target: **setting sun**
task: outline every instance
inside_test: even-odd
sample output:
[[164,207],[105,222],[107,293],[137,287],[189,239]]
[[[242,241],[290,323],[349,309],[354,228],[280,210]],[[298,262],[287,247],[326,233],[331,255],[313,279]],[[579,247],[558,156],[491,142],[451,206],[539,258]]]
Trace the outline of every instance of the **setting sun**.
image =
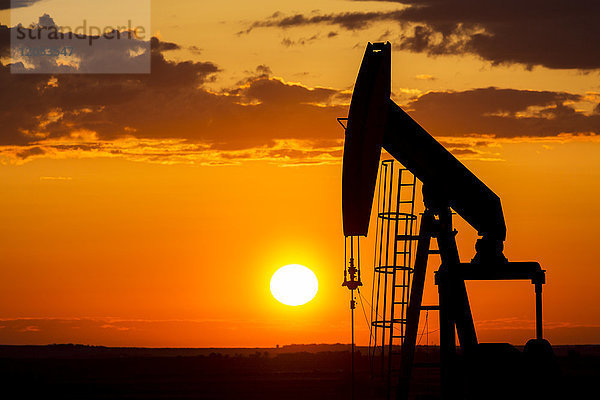
[[270,282],[270,289],[272,294],[275,299],[284,304],[291,306],[297,306],[305,304],[312,300],[318,292],[318,281],[316,276],[313,271],[306,267],[298,264],[292,264],[279,268],[273,275]]

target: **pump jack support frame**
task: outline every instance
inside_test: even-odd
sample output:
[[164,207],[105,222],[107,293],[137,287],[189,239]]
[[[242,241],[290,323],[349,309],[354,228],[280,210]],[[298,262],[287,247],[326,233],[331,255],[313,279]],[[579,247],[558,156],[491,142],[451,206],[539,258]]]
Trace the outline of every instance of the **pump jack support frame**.
[[536,339],[543,340],[542,319],[542,286],[545,282],[545,272],[537,262],[504,262],[501,269],[493,265],[482,265],[478,263],[460,263],[455,237],[457,232],[452,226],[452,212],[448,206],[440,210],[426,209],[421,220],[407,317],[406,338],[401,349],[401,362],[397,400],[408,399],[421,310],[437,308],[429,306],[423,307],[422,302],[431,237],[437,239],[442,266],[435,273],[435,282],[438,287],[439,300],[440,348],[440,366],[442,399],[455,399],[461,397],[462,385],[459,377],[457,361],[456,332],[464,357],[470,357],[477,349],[478,343],[465,284],[466,280],[530,280],[535,287],[536,301]]

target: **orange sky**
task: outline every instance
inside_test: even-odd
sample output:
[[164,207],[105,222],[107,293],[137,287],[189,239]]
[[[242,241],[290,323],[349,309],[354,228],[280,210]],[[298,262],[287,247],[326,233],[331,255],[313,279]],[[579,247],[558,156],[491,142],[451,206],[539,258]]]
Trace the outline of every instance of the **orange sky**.
[[[393,44],[393,97],[501,197],[508,228],[506,255],[512,260],[537,260],[548,270],[544,296],[546,336],[552,343],[600,343],[600,249],[596,232],[600,222],[600,97],[598,49],[590,56],[567,54],[575,65],[562,65],[550,54],[523,51],[511,41],[471,42],[473,31],[456,32],[452,39],[463,43],[453,48],[438,37],[422,49],[414,47],[415,24],[436,32],[436,21],[391,13],[411,5],[407,2],[356,2],[341,0],[291,2],[226,0],[209,6],[196,1],[165,2],[152,1],[152,31],[163,47],[154,47],[151,77],[50,75],[16,76],[7,71],[10,60],[0,46],[0,96],[4,106],[0,113],[0,222],[0,344],[78,343],[126,346],[272,346],[277,344],[349,342],[348,292],[343,287],[343,241],[341,229],[341,149],[343,133],[334,117],[346,115],[349,98],[366,42],[384,38]],[[468,283],[479,339],[524,344],[533,334],[533,288],[527,282]],[[280,304],[269,293],[269,279],[276,269],[291,262],[306,265],[319,277],[319,293],[305,306],[291,307]],[[473,256],[475,233],[458,220],[460,256],[467,261]],[[370,298],[372,240],[368,238],[363,260],[364,296]],[[44,10],[62,24],[55,0],[35,3],[32,15]],[[356,323],[360,345],[368,343],[368,331],[359,305]],[[575,33],[564,32],[565,43],[555,42],[556,51],[565,51]],[[499,38],[507,32],[494,26],[477,25]],[[429,281],[425,300],[435,304],[435,289]],[[0,11],[0,25],[9,25],[8,10]],[[286,25],[285,18],[296,15],[301,24]],[[518,22],[503,18],[507,30]],[[523,41],[535,43],[534,32]]]

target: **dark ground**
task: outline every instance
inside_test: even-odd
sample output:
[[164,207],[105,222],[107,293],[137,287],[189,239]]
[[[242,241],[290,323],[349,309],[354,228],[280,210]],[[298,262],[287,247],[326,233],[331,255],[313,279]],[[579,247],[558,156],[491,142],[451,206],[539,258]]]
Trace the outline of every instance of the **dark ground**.
[[[0,346],[0,398],[5,399],[146,399],[302,399],[350,399],[350,353],[344,345],[287,346],[277,349],[148,349],[114,348],[66,345],[46,346]],[[562,371],[561,385],[568,395],[563,398],[597,398],[600,379],[600,346],[556,346],[555,353]],[[369,362],[366,349],[361,348],[362,354],[356,357],[357,382],[356,387],[356,400],[385,398],[385,383],[379,380],[371,380]],[[437,398],[439,393],[439,373],[436,369],[419,370],[413,387],[418,391],[418,398]],[[418,357],[423,361],[429,361],[437,356],[437,347],[419,348]]]

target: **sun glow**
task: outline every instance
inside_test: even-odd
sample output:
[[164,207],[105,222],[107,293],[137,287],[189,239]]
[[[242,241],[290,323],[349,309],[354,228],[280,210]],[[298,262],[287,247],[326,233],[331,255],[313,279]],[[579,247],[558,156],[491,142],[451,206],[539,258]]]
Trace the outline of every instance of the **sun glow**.
[[297,306],[305,304],[312,300],[318,292],[318,281],[316,276],[313,271],[306,267],[298,264],[291,264],[282,267],[275,272],[272,277],[270,283],[270,289],[272,294],[275,299],[284,304],[291,306]]

